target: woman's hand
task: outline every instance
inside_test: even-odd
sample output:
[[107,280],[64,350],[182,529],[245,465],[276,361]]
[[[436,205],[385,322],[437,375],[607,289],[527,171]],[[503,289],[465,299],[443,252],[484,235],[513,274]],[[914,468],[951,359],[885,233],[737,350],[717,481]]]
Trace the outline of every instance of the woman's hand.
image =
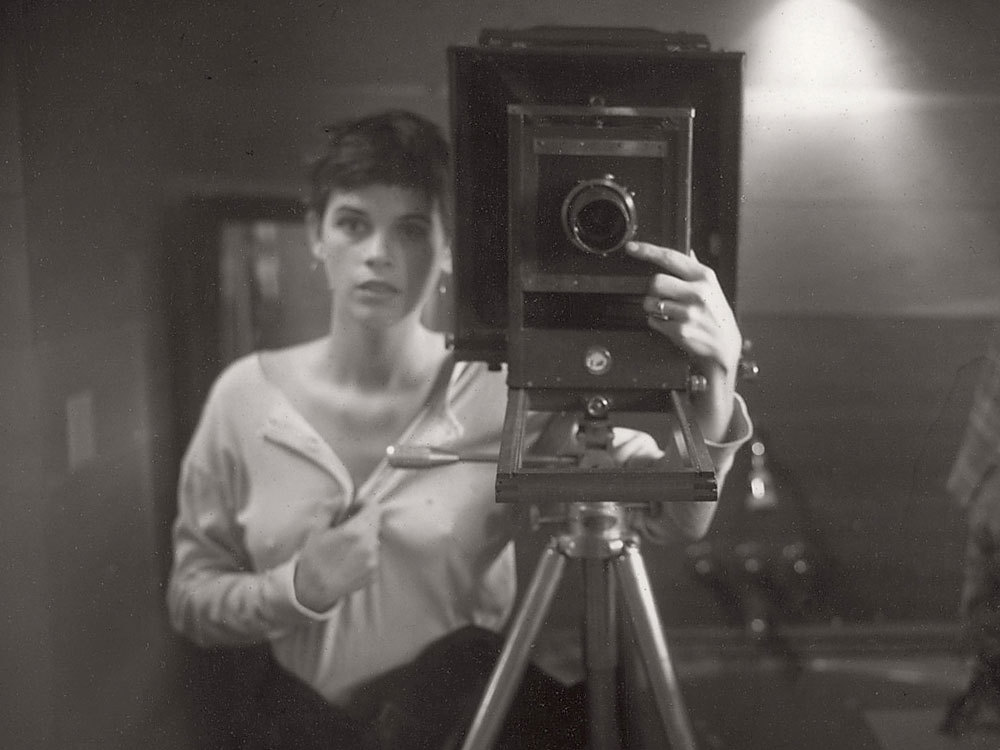
[[705,392],[692,395],[692,402],[696,418],[706,439],[719,441],[724,438],[732,415],[737,371],[742,348],[742,338],[732,310],[712,269],[700,263],[694,255],[642,242],[629,242],[625,251],[634,257],[654,264],[660,271],[653,275],[643,304],[651,328],[661,333],[689,355],[695,370],[706,377],[709,386]]
[[307,539],[300,552],[294,575],[295,598],[304,606],[316,612],[326,611],[340,598],[353,591],[364,587],[373,579],[379,560],[379,537],[381,529],[383,507],[376,502],[364,506],[354,515],[336,526],[314,531]]

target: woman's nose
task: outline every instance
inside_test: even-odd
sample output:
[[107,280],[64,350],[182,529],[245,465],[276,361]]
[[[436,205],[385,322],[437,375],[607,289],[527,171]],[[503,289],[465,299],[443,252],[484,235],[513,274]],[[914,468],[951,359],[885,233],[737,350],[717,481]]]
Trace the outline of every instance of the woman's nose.
[[374,266],[389,266],[393,264],[394,254],[391,238],[385,233],[378,232],[372,235],[366,244],[364,258],[365,262],[369,265]]

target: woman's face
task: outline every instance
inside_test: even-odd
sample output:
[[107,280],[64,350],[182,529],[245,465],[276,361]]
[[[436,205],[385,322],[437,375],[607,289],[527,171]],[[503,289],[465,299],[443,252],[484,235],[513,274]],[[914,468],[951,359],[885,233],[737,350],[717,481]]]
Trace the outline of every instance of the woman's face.
[[396,186],[377,184],[331,194],[325,213],[321,218],[310,217],[309,228],[313,253],[324,265],[328,282],[333,294],[334,317],[347,316],[368,324],[385,325],[410,317],[421,309],[439,273],[450,261],[439,210],[422,191]]

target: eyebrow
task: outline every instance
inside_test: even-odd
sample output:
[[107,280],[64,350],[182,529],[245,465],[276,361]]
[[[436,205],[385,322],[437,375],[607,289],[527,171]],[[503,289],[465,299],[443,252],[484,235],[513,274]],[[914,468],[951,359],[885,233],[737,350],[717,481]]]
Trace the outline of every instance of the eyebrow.
[[399,217],[401,221],[404,220],[419,220],[431,223],[432,218],[430,213],[418,212],[410,212]]
[[[350,204],[341,204],[334,207],[330,216],[337,216],[347,213],[366,217],[370,217],[371,213],[367,208]],[[419,221],[431,224],[433,223],[433,211],[413,211],[400,215],[396,221]]]
[[334,207],[334,213],[342,213],[347,212],[365,215],[369,213],[365,208],[349,205],[342,205],[344,204]]

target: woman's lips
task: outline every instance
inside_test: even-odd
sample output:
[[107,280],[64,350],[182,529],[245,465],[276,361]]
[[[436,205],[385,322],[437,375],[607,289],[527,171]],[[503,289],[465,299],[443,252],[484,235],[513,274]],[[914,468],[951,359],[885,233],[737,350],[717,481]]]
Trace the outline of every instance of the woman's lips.
[[379,295],[391,295],[399,293],[399,290],[393,285],[385,281],[373,280],[369,280],[358,285],[358,289],[364,292]]

